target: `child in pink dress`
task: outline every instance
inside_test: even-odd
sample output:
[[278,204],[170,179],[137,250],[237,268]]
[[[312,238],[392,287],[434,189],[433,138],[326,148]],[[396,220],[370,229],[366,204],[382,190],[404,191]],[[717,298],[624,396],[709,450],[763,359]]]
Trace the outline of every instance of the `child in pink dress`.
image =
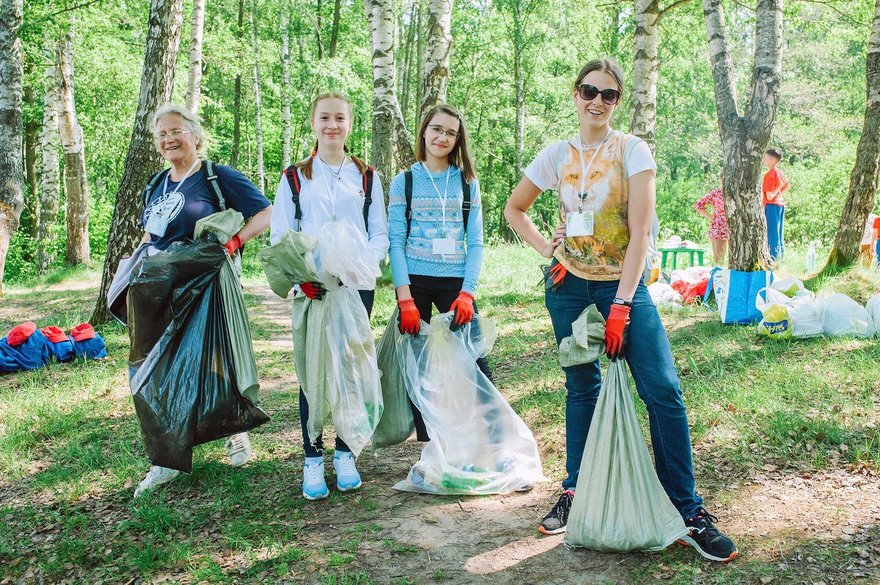
[[[710,220],[708,235],[712,246],[714,263],[718,266],[723,266],[725,261],[727,249],[727,242],[729,237],[722,189],[716,188],[695,202],[694,206],[697,212]],[[711,207],[711,213],[705,209]]]

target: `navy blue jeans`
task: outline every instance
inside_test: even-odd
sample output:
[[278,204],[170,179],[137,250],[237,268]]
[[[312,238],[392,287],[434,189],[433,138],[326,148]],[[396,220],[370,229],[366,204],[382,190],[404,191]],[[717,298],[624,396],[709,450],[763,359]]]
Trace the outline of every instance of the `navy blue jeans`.
[[764,209],[768,232],[768,244],[770,256],[774,260],[781,260],[784,253],[784,223],[785,207],[773,204],[766,204]]
[[[658,478],[672,502],[684,518],[692,517],[703,502],[695,491],[691,445],[686,411],[668,339],[657,311],[644,284],[640,281],[633,300],[625,356],[640,396],[647,407]],[[566,378],[566,476],[562,489],[572,489],[576,486],[584,449],[601,386],[600,362],[596,362],[563,368]],[[589,281],[568,273],[556,291],[547,290],[545,300],[552,322],[557,343],[572,333],[572,324],[589,305],[594,304],[606,319],[620,281]]]

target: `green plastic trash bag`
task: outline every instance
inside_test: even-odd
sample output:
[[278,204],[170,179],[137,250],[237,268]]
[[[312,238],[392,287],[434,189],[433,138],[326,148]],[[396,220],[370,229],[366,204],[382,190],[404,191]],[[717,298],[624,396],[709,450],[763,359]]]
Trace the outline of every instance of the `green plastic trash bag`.
[[412,411],[407,395],[405,380],[396,353],[397,340],[401,337],[398,326],[398,309],[395,309],[377,347],[377,356],[378,366],[381,372],[381,382],[384,410],[372,438],[372,447],[376,449],[401,443],[407,440],[415,430]]
[[225,245],[233,236],[239,232],[244,225],[244,219],[241,213],[233,209],[226,209],[226,210],[209,215],[198,220],[195,225],[194,232],[194,239],[201,239],[203,232],[213,233],[221,245]]
[[274,293],[283,298],[287,297],[294,284],[299,284],[305,282],[315,282],[319,280],[315,262],[314,253],[317,243],[316,238],[295,231],[289,230],[276,244],[259,251],[258,257],[263,267],[270,286]]
[[576,492],[568,520],[565,544],[571,547],[583,547],[604,552],[659,551],[689,532],[679,513],[669,499],[658,479],[636,416],[624,360],[612,361],[605,376],[591,423],[580,469]]
[[594,362],[604,351],[604,343],[605,321],[595,304],[586,308],[572,325],[572,335],[563,339],[559,346],[559,356],[560,364],[564,367]]

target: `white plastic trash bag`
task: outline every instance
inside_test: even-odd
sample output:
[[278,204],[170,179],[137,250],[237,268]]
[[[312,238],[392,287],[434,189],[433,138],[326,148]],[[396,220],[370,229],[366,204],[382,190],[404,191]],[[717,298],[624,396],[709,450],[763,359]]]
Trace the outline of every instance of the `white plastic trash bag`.
[[871,297],[868,302],[866,307],[869,317],[869,333],[871,332],[880,338],[880,292]]
[[681,307],[683,302],[681,294],[676,291],[668,284],[660,282],[655,282],[647,287],[650,296],[656,306],[674,306]]
[[376,279],[381,275],[379,264],[361,231],[348,220],[324,223],[318,236],[318,252],[319,268],[329,274],[338,278],[343,284],[354,289],[371,290],[375,288]]
[[397,351],[410,398],[422,414],[430,439],[423,449],[419,460],[411,469],[406,479],[396,484],[394,489],[423,493],[480,495],[512,492],[543,479],[537,444],[531,432],[491,382],[479,369],[475,360],[489,352],[496,336],[494,323],[477,315],[473,322],[452,333],[449,328],[452,312],[434,316],[430,325],[423,322],[418,336],[404,335],[398,338]]
[[849,335],[859,337],[865,337],[869,335],[868,311],[857,302],[844,294],[837,293],[828,297],[820,299],[822,318],[823,330],[826,335]]
[[758,327],[759,333],[777,339],[796,337],[809,337],[823,334],[820,303],[813,296],[812,292],[803,287],[803,283],[796,279],[787,279],[773,282],[770,286],[760,289],[756,297],[755,306],[763,315]]

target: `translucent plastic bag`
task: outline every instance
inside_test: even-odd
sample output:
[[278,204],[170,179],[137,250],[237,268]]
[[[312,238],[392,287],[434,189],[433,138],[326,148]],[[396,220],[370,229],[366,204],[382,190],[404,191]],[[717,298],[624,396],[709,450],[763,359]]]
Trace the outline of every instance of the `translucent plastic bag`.
[[376,280],[381,274],[379,263],[376,259],[361,231],[348,221],[323,223],[318,239],[319,268],[342,281],[347,286],[355,289],[370,290],[374,289]]
[[821,306],[813,297],[813,293],[804,288],[799,280],[793,278],[777,281],[759,291],[754,304],[763,315],[758,327],[759,333],[777,339],[796,337],[810,337],[822,334]]
[[583,547],[605,552],[650,551],[662,550],[688,532],[680,515],[665,492],[657,477],[638,422],[628,382],[624,360],[616,360],[609,366],[593,416],[583,456],[575,495],[568,521],[565,542],[569,547]]
[[849,335],[859,337],[865,337],[869,335],[868,315],[867,310],[854,300],[843,294],[837,293],[828,297],[820,299],[822,314],[823,331],[827,335]]
[[377,356],[378,366],[381,372],[381,384],[384,410],[372,438],[371,445],[375,449],[398,444],[407,440],[415,430],[413,416],[407,394],[405,379],[398,361],[396,349],[397,341],[401,334],[398,328],[398,311],[396,307],[377,346]]
[[411,469],[407,478],[393,486],[397,490],[428,493],[477,495],[510,492],[533,484],[543,478],[537,444],[531,432],[474,362],[488,353],[496,338],[495,326],[488,320],[479,316],[455,332],[449,330],[452,313],[434,316],[430,325],[423,323],[417,336],[403,335],[398,338],[397,351],[405,376],[409,396],[421,412],[431,440],[424,446],[419,460]]
[[572,335],[563,339],[559,346],[559,356],[561,367],[566,367],[594,362],[604,351],[604,339],[605,320],[594,304],[586,308],[572,324]]
[[293,302],[293,322],[296,372],[309,404],[308,439],[313,445],[321,431],[328,415],[332,414],[335,429],[337,434],[357,456],[370,439],[382,415],[383,402],[375,348],[367,313],[356,290],[336,284],[333,280],[323,283],[327,291],[322,300],[313,300],[299,294]]
[[869,315],[869,333],[872,333],[880,338],[880,292],[871,297],[867,303],[866,309]]

